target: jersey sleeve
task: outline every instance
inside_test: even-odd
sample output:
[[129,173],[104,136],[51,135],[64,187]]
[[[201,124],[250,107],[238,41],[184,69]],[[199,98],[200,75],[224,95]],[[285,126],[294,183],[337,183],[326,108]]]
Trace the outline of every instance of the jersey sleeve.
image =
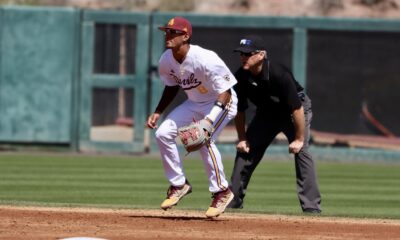
[[282,94],[286,104],[292,111],[301,107],[302,105],[300,99],[299,99],[295,82],[293,75],[289,72],[286,71],[282,73],[281,77],[282,81],[281,81],[283,92]]
[[244,112],[248,107],[248,103],[247,92],[246,87],[244,83],[239,80],[242,79],[242,78],[239,72],[239,71],[235,73],[236,80],[237,79],[239,79],[238,83],[234,86],[234,89],[237,95],[238,101],[238,111],[240,112]]
[[169,86],[174,86],[178,85],[178,82],[177,84],[170,75],[170,73],[168,69],[171,69],[169,68],[168,67],[168,57],[166,52],[164,52],[164,54],[160,57],[158,69],[159,76],[164,85]]
[[237,82],[237,81],[235,77],[223,61],[217,54],[213,52],[209,52],[209,53],[204,60],[206,71],[207,78],[212,82],[212,86],[217,93],[221,93],[233,87]]

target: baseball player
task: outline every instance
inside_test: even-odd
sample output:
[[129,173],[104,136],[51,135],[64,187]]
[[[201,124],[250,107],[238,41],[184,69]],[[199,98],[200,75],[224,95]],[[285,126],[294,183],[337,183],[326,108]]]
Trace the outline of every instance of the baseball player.
[[[283,132],[289,141],[289,152],[294,154],[297,183],[297,192],[302,210],[307,213],[321,213],[320,204],[321,198],[317,182],[314,162],[309,151],[310,125],[312,115],[310,98],[304,93],[303,88],[294,78],[289,69],[282,65],[271,62],[267,56],[267,52],[260,37],[256,36],[249,36],[240,40],[240,46],[233,51],[240,53],[241,66],[235,74],[238,83],[235,87],[238,97],[238,115],[234,118],[239,140],[237,147],[237,153],[231,179],[231,189],[236,196],[228,207],[235,208],[242,208],[246,190],[252,174],[267,149],[278,133]],[[248,107],[247,99],[257,107],[255,114],[245,132],[245,111]]]
[[[178,129],[195,121],[207,121],[208,124],[212,124],[214,129],[209,143],[199,149],[208,176],[209,184],[209,190],[212,194],[213,200],[206,213],[206,217],[215,217],[221,214],[234,196],[228,187],[228,183],[226,179],[220,153],[216,146],[215,141],[223,128],[237,114],[237,97],[232,87],[237,83],[235,78],[226,65],[214,52],[190,43],[192,35],[192,25],[187,19],[180,17],[174,17],[163,27],[158,28],[165,32],[165,45],[167,49],[162,55],[159,61],[159,75],[165,87],[156,110],[148,117],[147,126],[153,129],[157,128],[155,135],[163,163],[165,173],[170,185],[167,192],[167,196],[160,206],[165,210],[177,204],[181,198],[190,193],[192,188],[184,172],[182,160],[179,154],[175,139],[178,135]],[[157,122],[163,112],[176,95],[180,87],[183,89],[188,99],[171,111],[161,124],[157,127]]]

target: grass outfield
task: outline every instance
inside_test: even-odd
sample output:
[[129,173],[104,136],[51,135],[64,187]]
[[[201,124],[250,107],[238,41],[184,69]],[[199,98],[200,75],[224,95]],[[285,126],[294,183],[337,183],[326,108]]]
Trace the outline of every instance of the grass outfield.
[[[7,205],[78,206],[91,207],[136,208],[158,209],[161,202],[165,197],[168,184],[164,176],[161,160],[155,158],[118,156],[119,157],[102,156],[66,155],[50,154],[43,155],[35,154],[29,155],[1,153],[0,158],[0,204]],[[338,216],[400,219],[400,164],[324,162],[317,162],[319,182],[322,198],[323,216]],[[273,161],[267,160],[261,162],[256,170],[250,183],[245,201],[245,208],[241,210],[227,210],[235,212],[249,212],[300,215],[301,213],[296,193],[294,165],[292,161]],[[211,200],[206,177],[202,161],[194,159],[188,159],[184,162],[187,175],[193,187],[193,193],[184,199],[177,207],[181,209],[206,210]],[[224,162],[227,176],[229,177],[233,166],[233,161],[229,160]]]

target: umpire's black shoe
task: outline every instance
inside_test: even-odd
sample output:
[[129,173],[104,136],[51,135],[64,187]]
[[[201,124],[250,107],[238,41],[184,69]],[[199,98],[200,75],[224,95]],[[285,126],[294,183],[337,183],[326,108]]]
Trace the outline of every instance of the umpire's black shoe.
[[320,214],[322,211],[320,209],[306,208],[307,209],[303,209],[303,213],[310,214]]
[[243,207],[243,202],[242,200],[234,199],[233,199],[227,207],[227,208],[236,209],[242,209]]

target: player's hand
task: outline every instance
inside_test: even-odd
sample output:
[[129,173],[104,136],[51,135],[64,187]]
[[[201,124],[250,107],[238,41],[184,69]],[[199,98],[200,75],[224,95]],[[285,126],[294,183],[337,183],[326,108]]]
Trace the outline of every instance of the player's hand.
[[295,154],[299,153],[302,148],[304,144],[303,141],[297,140],[295,140],[289,144],[289,153],[293,153]]
[[155,113],[151,114],[148,118],[147,123],[147,127],[152,128],[150,129],[154,129],[158,127],[157,124],[156,124],[160,117],[160,114],[158,113]]
[[247,140],[241,140],[243,141],[239,141],[236,147],[237,151],[240,152],[245,153],[249,153],[250,149],[249,145]]

